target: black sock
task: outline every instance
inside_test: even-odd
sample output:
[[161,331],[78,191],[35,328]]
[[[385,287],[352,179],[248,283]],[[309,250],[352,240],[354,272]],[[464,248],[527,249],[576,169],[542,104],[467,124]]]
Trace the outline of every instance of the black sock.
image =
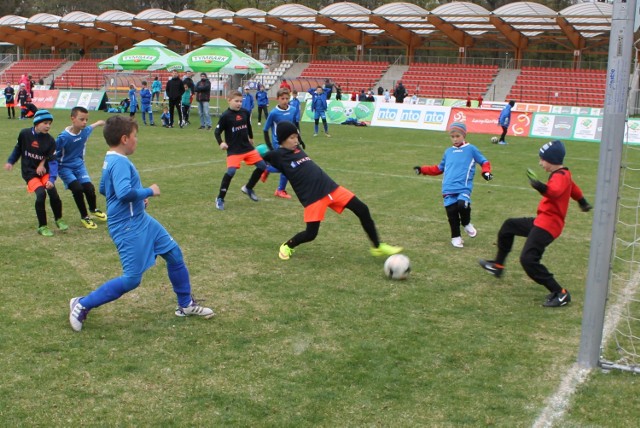
[[231,176],[227,173],[225,173],[222,180],[219,193],[218,196],[219,199],[224,199],[226,195],[229,186],[233,177]]

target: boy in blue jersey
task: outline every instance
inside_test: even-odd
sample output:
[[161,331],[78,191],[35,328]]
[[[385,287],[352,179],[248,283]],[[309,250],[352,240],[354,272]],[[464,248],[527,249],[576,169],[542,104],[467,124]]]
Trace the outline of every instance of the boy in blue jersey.
[[259,85],[257,91],[255,95],[256,102],[258,109],[258,124],[260,127],[261,123],[262,114],[263,112],[266,120],[269,113],[268,106],[269,102],[268,95],[263,85]]
[[[77,105],[71,111],[71,126],[67,127],[56,139],[56,156],[59,167],[59,175],[67,189],[71,190],[75,202],[81,217],[81,224],[88,229],[96,229],[97,227],[91,216],[102,221],[107,221],[107,215],[97,208],[97,201],[95,189],[87,170],[84,159],[87,142],[94,129],[105,124],[104,120],[100,120],[88,126],[88,109]],[[85,204],[85,196],[89,207],[89,212]]]
[[251,118],[252,111],[254,107],[255,106],[253,97],[250,92],[250,88],[249,87],[245,87],[244,89],[244,93],[242,97],[242,103],[241,108],[242,108],[248,111]]
[[[255,169],[248,181],[240,190],[255,202],[260,201],[253,189],[267,166],[253,145],[253,135],[249,112],[241,107],[242,101],[242,94],[238,91],[231,91],[228,97],[229,108],[222,114],[214,131],[215,138],[221,149],[227,151],[227,169],[222,179],[218,195],[216,199],[216,208],[224,211],[224,199],[232,179],[243,161],[248,165],[255,165]],[[224,132],[224,141],[221,137]]]
[[500,114],[498,121],[499,126],[501,126],[503,131],[499,139],[498,144],[502,145],[506,145],[507,143],[505,139],[508,132],[511,116],[511,111],[515,104],[515,101],[511,100],[503,109]]
[[328,126],[326,116],[326,112],[328,108],[327,99],[327,94],[322,86],[317,86],[316,90],[310,89],[309,88],[309,92],[312,96],[311,105],[311,109],[314,114],[314,137],[318,135],[319,127],[319,120],[321,119],[323,123],[324,132],[326,137],[331,137],[328,131]]
[[129,87],[128,96],[130,104],[129,105],[129,109],[130,117],[135,117],[135,113],[137,112],[138,108],[137,90],[135,86],[136,85],[131,84]]
[[301,109],[300,110],[301,104],[298,98],[298,91],[294,89],[291,93],[291,98],[289,102],[289,106],[294,109],[294,117],[293,122],[296,127],[300,130]]
[[[290,95],[290,91],[286,88],[280,88],[277,93],[277,106],[269,114],[265,123],[263,131],[265,142],[271,150],[278,149],[279,145],[279,141],[277,131],[277,127],[280,122],[287,121],[294,122],[295,118],[295,109],[289,105]],[[291,196],[286,192],[287,178],[284,174],[281,174],[279,184],[274,194],[278,198],[291,199]],[[266,170],[261,179],[265,182],[269,173],[274,172],[281,172],[276,168],[270,165]],[[268,136],[271,129],[271,140]],[[304,148],[304,143],[301,143]]]
[[281,245],[279,249],[279,258],[283,260],[289,260],[296,247],[304,243],[313,241],[317,236],[322,221],[328,208],[340,214],[346,209],[352,211],[358,218],[372,245],[369,252],[374,256],[388,256],[402,252],[402,247],[393,246],[380,242],[374,221],[371,216],[368,206],[364,203],[350,191],[334,182],[299,146],[298,129],[291,121],[283,121],[278,124],[277,131],[277,137],[280,144],[278,149],[269,151],[264,155],[264,159],[280,170],[282,174],[289,178],[297,197],[304,208],[304,220],[306,228]]
[[187,268],[184,262],[180,247],[162,225],[145,211],[149,197],[160,195],[160,188],[155,184],[143,189],[138,171],[128,157],[136,151],[138,126],[134,120],[121,116],[112,116],[106,122],[103,134],[110,149],[106,154],[100,186],[100,193],[106,196],[109,232],[118,250],[123,270],[122,276],[109,280],[97,289],[84,297],[75,297],[70,300],[70,325],[74,331],[80,331],[90,310],[117,299],[140,284],[144,272],[153,266],[158,255],[166,260],[168,275],[179,304],[174,315],[181,317],[196,315],[210,318],[215,314],[211,309],[199,306],[191,296],[191,285]]
[[149,113],[149,122],[150,126],[155,126],[153,117],[152,104],[152,93],[147,86],[147,82],[142,80],[142,87],[140,91],[140,96],[141,106],[140,110],[142,114],[142,119],[144,124],[147,125],[146,118],[146,114]]
[[489,182],[493,177],[490,163],[484,156],[478,148],[466,142],[466,124],[454,121],[449,128],[449,134],[453,145],[445,150],[443,158],[439,164],[428,166],[414,166],[414,172],[419,175],[439,175],[444,173],[442,184],[442,193],[444,200],[444,205],[451,231],[451,242],[454,247],[463,248],[460,225],[462,225],[469,237],[473,238],[478,234],[471,221],[471,196],[476,163],[482,166],[482,177]]
[[20,132],[15,146],[4,167],[6,171],[11,171],[15,163],[20,159],[22,176],[26,183],[28,191],[36,195],[35,209],[39,225],[37,232],[41,235],[47,237],[53,236],[53,232],[48,228],[45,202],[48,193],[51,208],[54,214],[56,226],[62,231],[68,230],[68,226],[62,219],[62,202],[56,190],[55,183],[58,173],[58,164],[55,157],[55,141],[49,132],[54,117],[46,110],[40,110],[35,113],[33,120],[33,127],[24,129]]

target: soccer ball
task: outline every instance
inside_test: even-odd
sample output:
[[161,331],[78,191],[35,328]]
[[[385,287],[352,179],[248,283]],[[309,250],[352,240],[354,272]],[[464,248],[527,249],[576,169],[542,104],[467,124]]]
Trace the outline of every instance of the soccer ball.
[[386,276],[390,279],[397,280],[402,280],[407,279],[411,270],[410,262],[409,258],[405,255],[401,254],[394,254],[387,258],[384,264],[384,272]]
[[499,139],[498,137],[494,136],[491,138],[491,142],[495,144],[498,143]]

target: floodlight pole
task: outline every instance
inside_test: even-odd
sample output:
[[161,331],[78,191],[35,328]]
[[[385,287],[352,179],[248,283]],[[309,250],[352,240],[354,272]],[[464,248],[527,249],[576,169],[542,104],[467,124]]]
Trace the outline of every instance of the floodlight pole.
[[633,39],[634,18],[636,5],[636,0],[614,0],[610,38],[602,135],[600,150],[589,261],[578,364],[589,369],[594,368],[598,365],[602,343],[605,310],[613,253],[613,246],[617,211],[624,133],[626,122]]

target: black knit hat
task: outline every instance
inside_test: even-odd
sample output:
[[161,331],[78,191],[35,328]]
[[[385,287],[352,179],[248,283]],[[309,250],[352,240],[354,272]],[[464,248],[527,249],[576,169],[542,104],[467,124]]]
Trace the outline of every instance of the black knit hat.
[[557,165],[562,165],[563,163],[566,152],[565,148],[562,142],[558,140],[554,140],[545,144],[540,148],[539,153],[540,158],[552,164]]
[[298,130],[296,126],[292,122],[288,121],[282,121],[277,124],[276,131],[277,138],[279,143],[281,144],[289,137],[294,134],[298,134]]

